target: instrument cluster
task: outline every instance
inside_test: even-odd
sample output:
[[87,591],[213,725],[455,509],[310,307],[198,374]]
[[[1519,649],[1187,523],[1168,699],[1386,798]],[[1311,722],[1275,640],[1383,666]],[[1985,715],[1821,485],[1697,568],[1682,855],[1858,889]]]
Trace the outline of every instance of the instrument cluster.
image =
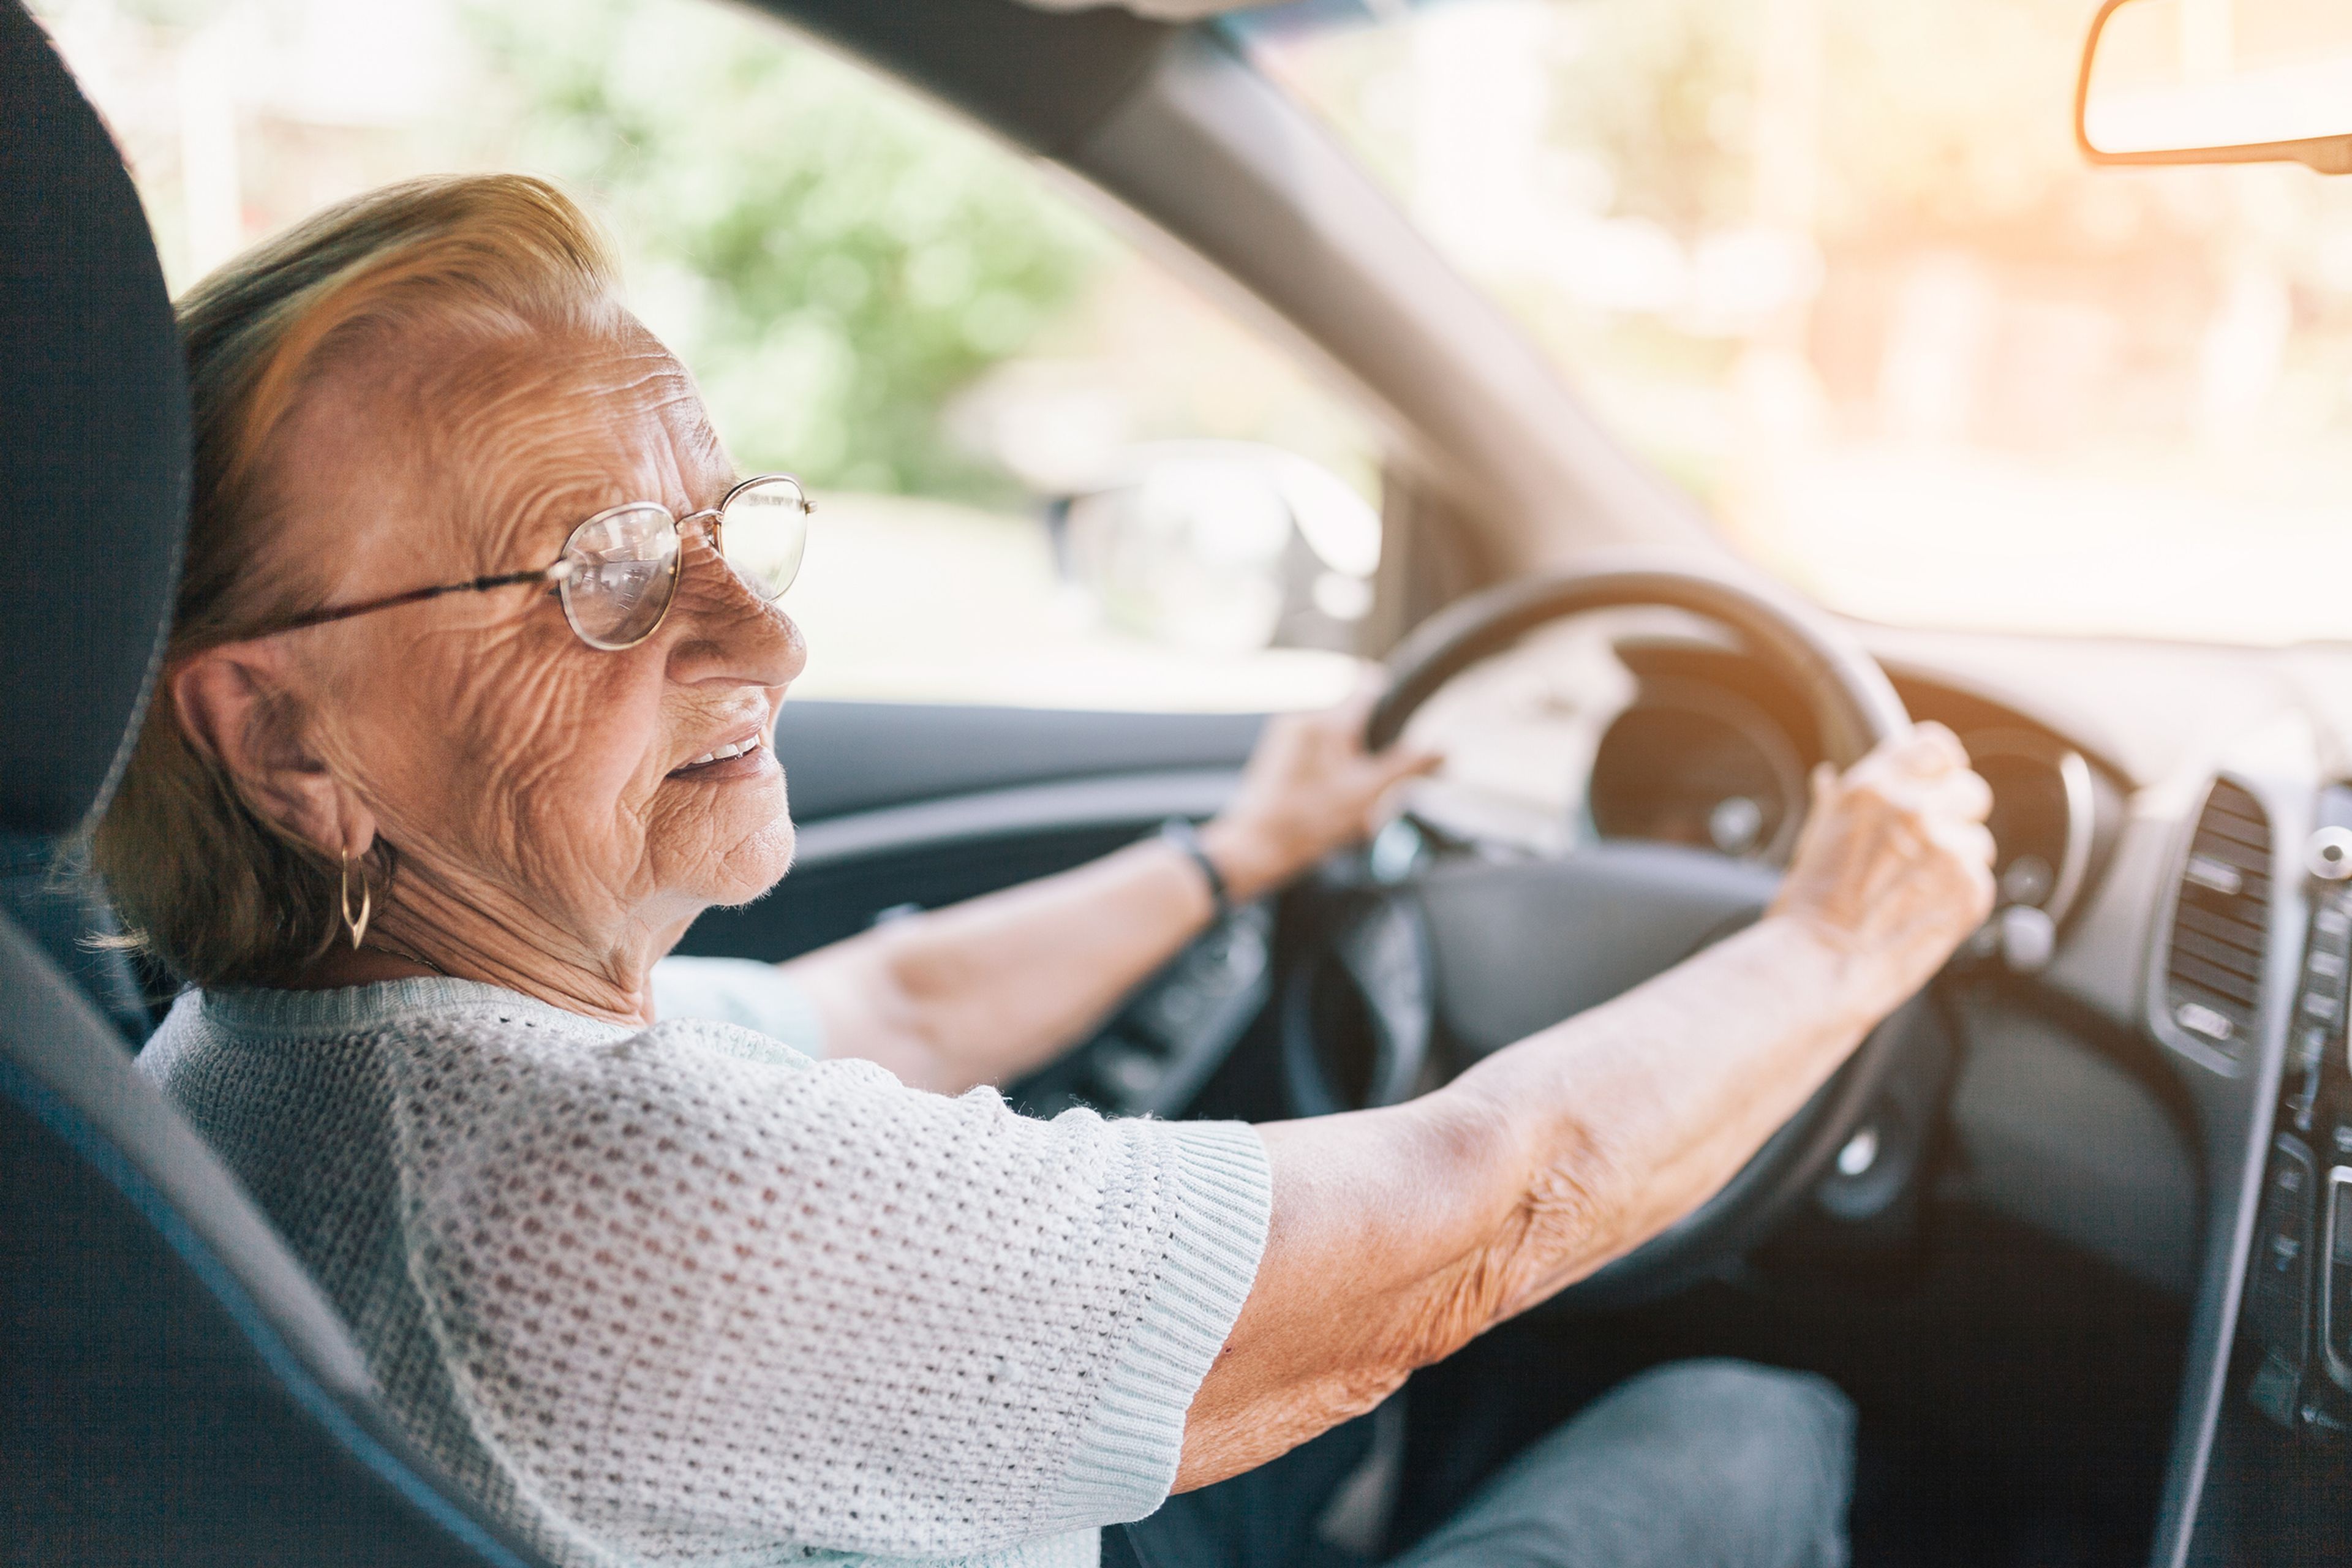
[[[1807,775],[1819,752],[1762,706],[1735,690],[1679,678],[1644,680],[1639,697],[1608,727],[1596,751],[1587,802],[1596,836],[1675,843],[1779,864],[1791,853],[1809,803]],[[2090,874],[2102,818],[2099,778],[2083,753],[2046,731],[2014,721],[1965,723],[1986,715],[1953,713],[1948,720],[1994,796],[1988,824],[1996,844],[1997,908],[2039,910],[2054,927],[2073,909]],[[1917,718],[1942,718],[1933,697],[1906,692]]]
[[[1433,701],[1413,731],[1447,752],[1445,772],[1414,799],[1415,817],[1452,837],[1497,852],[1558,854],[1596,838],[1671,843],[1780,866],[1792,854],[1809,805],[1809,774],[1824,754],[1816,721],[1804,701],[1727,640],[1690,624],[1624,618],[1548,630],[1465,676]],[[2047,937],[2076,904],[2120,818],[2121,795],[2114,782],[2064,738],[2001,706],[1943,686],[1897,678],[1896,686],[1915,718],[1942,721],[1958,734],[1994,796],[1988,825],[1995,840],[1999,909],[2019,940]]]

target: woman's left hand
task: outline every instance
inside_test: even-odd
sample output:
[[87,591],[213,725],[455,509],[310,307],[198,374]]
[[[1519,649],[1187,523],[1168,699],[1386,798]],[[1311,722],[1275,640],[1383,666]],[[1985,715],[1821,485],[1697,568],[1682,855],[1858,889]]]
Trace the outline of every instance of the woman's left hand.
[[1202,846],[1217,866],[1235,902],[1248,901],[1278,886],[1330,853],[1370,836],[1381,824],[1400,784],[1434,770],[1441,753],[1401,741],[1376,755],[1365,747],[1366,722],[1381,689],[1370,684],[1352,700],[1324,711],[1275,716],[1261,734],[1234,802],[1201,832]]

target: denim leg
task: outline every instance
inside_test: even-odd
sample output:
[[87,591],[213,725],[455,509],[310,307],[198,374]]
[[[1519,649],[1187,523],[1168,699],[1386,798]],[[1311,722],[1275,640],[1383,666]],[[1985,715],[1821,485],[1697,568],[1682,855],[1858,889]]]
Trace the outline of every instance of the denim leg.
[[1392,1568],[1844,1568],[1845,1516],[1851,1494],[1854,1413],[1843,1394],[1822,1379],[1727,1359],[1671,1363],[1627,1381],[1544,1438],[1480,1489],[1455,1516],[1393,1564]]

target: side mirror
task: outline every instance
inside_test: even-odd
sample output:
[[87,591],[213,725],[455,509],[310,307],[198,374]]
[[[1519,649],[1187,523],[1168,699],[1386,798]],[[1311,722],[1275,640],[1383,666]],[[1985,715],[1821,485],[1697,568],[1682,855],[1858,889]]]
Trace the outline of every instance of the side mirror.
[[1055,534],[1066,573],[1089,593],[1108,623],[1156,642],[1209,653],[1245,653],[1274,647],[1355,651],[1355,626],[1370,610],[1381,547],[1381,522],[1375,510],[1342,479],[1313,462],[1280,449],[1236,442],[1169,442],[1131,448],[1097,488],[1055,503]]
[[2325,174],[2352,173],[2352,8],[2339,0],[2106,0],[2092,24],[2078,80],[2074,121],[2078,144],[2093,164],[2132,165],[2295,161]]

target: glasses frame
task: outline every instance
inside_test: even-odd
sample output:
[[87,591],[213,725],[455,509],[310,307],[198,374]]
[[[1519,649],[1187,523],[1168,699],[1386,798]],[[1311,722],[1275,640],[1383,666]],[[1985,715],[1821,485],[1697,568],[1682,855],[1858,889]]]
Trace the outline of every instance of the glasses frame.
[[[752,487],[780,480],[789,483],[797,494],[803,521],[816,510],[799,477],[783,471],[752,475],[731,487],[718,504],[676,518],[661,503],[644,500],[625,501],[603,510],[571,529],[557,560],[542,569],[485,575],[464,581],[409,590],[358,603],[320,609],[278,621],[247,636],[257,637],[341,621],[368,614],[457,594],[480,593],[529,584],[559,589],[578,573],[572,556],[573,542],[584,531],[624,513],[650,509],[668,517],[678,542],[678,559],[663,604],[644,633],[624,643],[593,638],[580,626],[566,596],[562,601],[567,624],[580,641],[597,651],[623,652],[650,638],[666,621],[685,573],[684,554],[689,529],[707,526],[714,550],[725,560],[719,520],[735,499]],[[790,585],[773,595],[761,594],[763,602],[774,603]]]

